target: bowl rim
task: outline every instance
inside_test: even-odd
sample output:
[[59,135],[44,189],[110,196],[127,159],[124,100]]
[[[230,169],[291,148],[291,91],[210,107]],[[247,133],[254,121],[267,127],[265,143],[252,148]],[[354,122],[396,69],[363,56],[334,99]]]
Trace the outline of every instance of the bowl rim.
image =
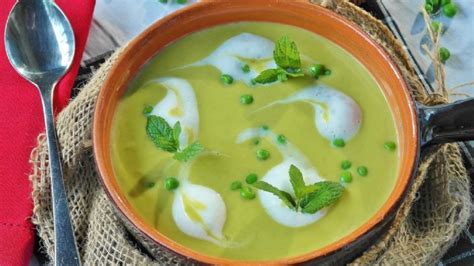
[[[411,182],[412,175],[415,171],[419,154],[419,141],[418,118],[416,114],[416,105],[410,94],[407,84],[399,69],[381,45],[376,42],[365,32],[352,22],[333,12],[318,5],[312,4],[306,1],[283,2],[279,0],[233,0],[231,4],[217,1],[202,1],[181,9],[174,13],[155,22],[143,32],[132,40],[121,53],[109,71],[99,93],[94,113],[92,133],[94,156],[101,183],[106,193],[119,213],[141,233],[157,244],[163,246],[172,252],[200,262],[215,264],[288,264],[299,263],[328,256],[355,242],[371,231],[398,208],[401,200],[404,196]],[[202,10],[208,5],[220,5],[220,7],[228,8],[240,4],[265,5],[270,9],[277,5],[284,5],[299,8],[311,9],[327,16],[353,31],[374,48],[379,56],[387,63],[398,83],[402,96],[409,107],[408,113],[411,123],[410,128],[414,135],[404,136],[416,139],[410,153],[413,157],[409,162],[408,168],[409,175],[402,176],[398,175],[396,183],[402,183],[394,188],[389,197],[375,214],[371,216],[369,220],[344,237],[321,248],[295,256],[275,259],[256,261],[242,261],[206,255],[176,242],[143,221],[133,209],[124,196],[120,195],[121,191],[114,189],[115,174],[105,167],[107,154],[111,152],[100,145],[103,139],[98,129],[105,119],[102,111],[110,109],[109,103],[104,93],[113,87],[112,77],[114,73],[122,72],[121,67],[125,58],[133,55],[143,42],[158,29],[167,25],[177,18],[197,10]],[[155,55],[164,47],[160,47],[149,59]],[[175,42],[184,36],[179,36],[171,41]],[[226,24],[224,23],[204,27],[209,28],[213,26]],[[188,31],[189,34],[203,29]],[[271,19],[261,21],[274,22]],[[133,72],[132,77],[138,72]],[[248,20],[235,20],[239,21],[250,21]],[[392,105],[389,104],[392,111]],[[146,64],[146,60],[142,65]]]

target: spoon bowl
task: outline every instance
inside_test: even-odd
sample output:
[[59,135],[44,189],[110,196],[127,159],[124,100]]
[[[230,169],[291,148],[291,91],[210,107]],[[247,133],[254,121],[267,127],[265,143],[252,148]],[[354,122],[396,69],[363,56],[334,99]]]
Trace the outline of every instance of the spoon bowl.
[[56,133],[54,125],[54,119],[52,101],[55,85],[68,70],[74,58],[75,44],[73,29],[65,15],[53,1],[43,0],[19,0],[12,9],[7,22],[5,32],[5,46],[8,59],[17,72],[36,86],[40,93],[43,105],[46,132],[49,156],[49,165],[51,177],[52,204],[54,225],[55,252],[54,265],[80,265],[80,260],[68,207],[62,172]]
[[71,25],[62,11],[51,1],[37,1],[25,0],[17,2],[10,14],[7,24],[5,34],[5,43],[7,55],[11,63],[18,73],[33,83],[37,83],[43,81],[46,75],[51,80],[57,80],[64,75],[72,63],[75,50],[75,44],[74,36]]

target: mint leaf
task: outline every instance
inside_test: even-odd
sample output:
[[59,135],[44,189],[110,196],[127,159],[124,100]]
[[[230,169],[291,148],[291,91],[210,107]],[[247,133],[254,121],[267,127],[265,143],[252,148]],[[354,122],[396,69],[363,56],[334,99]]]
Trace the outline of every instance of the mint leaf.
[[298,201],[304,196],[305,192],[305,188],[306,186],[301,172],[297,167],[292,164],[289,169],[290,182],[293,188],[297,201]]
[[320,182],[313,184],[319,186],[315,191],[310,193],[306,194],[303,198],[299,203],[302,212],[305,213],[313,214],[322,209],[323,208],[327,207],[337,201],[342,195],[344,188],[341,184],[335,182],[326,181]]
[[309,194],[316,191],[317,190],[325,186],[327,186],[326,183],[334,183],[330,181],[322,181],[314,184],[305,186],[304,190],[304,194]]
[[267,69],[260,73],[254,80],[256,82],[262,84],[270,83],[274,82],[278,80],[278,77],[281,72],[281,70],[277,69]]
[[177,144],[177,145],[179,149],[180,144],[179,137],[181,133],[181,126],[179,121],[177,121],[173,127],[173,137],[174,139]]
[[295,43],[289,39],[289,37],[285,35],[277,41],[273,54],[274,60],[277,65],[283,69],[288,72],[293,72],[292,69],[301,69],[301,64],[299,52]]
[[276,196],[286,204],[289,208],[294,210],[296,207],[295,201],[294,200],[290,194],[284,191],[280,190],[279,189],[264,181],[258,181],[253,184],[255,188],[271,193]]
[[171,130],[171,129],[168,123],[161,117],[153,115],[147,117],[147,122],[146,129],[148,136],[152,138],[156,136],[157,135],[168,135]]
[[188,161],[200,153],[204,150],[204,147],[197,141],[189,145],[184,149],[181,151],[176,152],[173,157],[175,159],[179,161],[183,161],[186,162]]
[[159,148],[167,152],[169,152],[173,153],[177,151],[178,150],[176,142],[175,143],[174,139],[169,139],[165,137],[158,135],[153,139],[154,144]]
[[288,80],[288,76],[295,77],[299,77],[304,76],[304,73],[300,70],[297,72],[288,72],[285,70],[281,68],[276,68],[278,69],[268,69],[261,72],[254,80],[257,83],[263,84],[270,83],[274,82],[278,80],[283,82],[284,81]]
[[175,152],[178,150],[179,146],[173,134],[173,130],[164,118],[157,116],[151,115],[147,117],[146,133],[149,137],[157,147],[165,151],[170,152]]
[[316,191],[327,186],[329,186],[334,182],[328,181],[322,181],[311,185],[305,186],[304,191],[304,195],[303,196],[298,203],[298,205],[300,208],[304,208],[312,199],[313,195],[309,195]]

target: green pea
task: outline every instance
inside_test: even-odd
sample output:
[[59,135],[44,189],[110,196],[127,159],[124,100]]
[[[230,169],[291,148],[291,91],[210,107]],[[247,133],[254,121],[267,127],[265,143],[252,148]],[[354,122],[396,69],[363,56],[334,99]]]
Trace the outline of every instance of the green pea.
[[321,75],[323,75],[325,70],[325,66],[321,64],[315,64],[311,66],[310,65],[309,71],[310,75],[315,78],[317,78]]
[[258,151],[257,149],[256,155],[257,159],[262,160],[267,160],[270,156],[270,154],[268,150],[263,149],[259,149]]
[[367,167],[363,166],[359,166],[357,169],[357,173],[361,176],[366,176],[368,174],[368,170]]
[[287,140],[285,136],[282,134],[281,134],[277,136],[277,142],[281,144],[286,144]]
[[458,8],[454,3],[450,3],[443,6],[443,13],[448,17],[454,17],[456,14],[458,10]]
[[174,177],[169,177],[165,179],[165,188],[170,191],[175,189],[179,187],[179,181]]
[[384,148],[389,151],[393,151],[395,150],[397,146],[395,142],[391,141],[388,141],[384,143]]
[[345,141],[341,138],[338,138],[334,139],[332,143],[333,145],[334,146],[340,148],[344,147],[345,145]]
[[324,72],[324,76],[328,76],[332,74],[332,71],[330,69],[326,69]]
[[255,198],[256,196],[255,192],[249,187],[242,187],[240,190],[240,196],[244,199],[250,200]]
[[250,66],[247,64],[245,64],[241,66],[241,70],[245,73],[249,73],[250,71]]
[[451,3],[451,0],[441,0],[441,5],[444,6]]
[[176,3],[181,4],[186,4],[187,2],[187,0],[176,0]]
[[242,186],[242,185],[241,181],[234,181],[233,183],[232,181],[230,188],[232,191],[239,190]]
[[450,58],[450,52],[447,48],[443,47],[442,46],[439,50],[439,54],[441,62],[444,63]]
[[160,3],[167,3],[169,1],[167,0],[159,0]]
[[432,14],[434,11],[434,9],[432,5],[427,3],[426,3],[424,7],[426,11],[428,14]]
[[247,184],[252,184],[256,182],[258,178],[257,174],[253,173],[252,173],[248,175],[247,176],[245,180]]
[[440,0],[426,0],[425,3],[426,4],[431,5],[433,9],[434,10],[430,13],[435,13],[439,10],[440,4]]
[[435,7],[439,6],[440,2],[440,0],[426,0],[425,2],[430,4],[434,7]]
[[262,129],[266,131],[267,130],[269,130],[269,126],[267,125],[262,125],[261,128]]
[[442,30],[442,26],[440,22],[436,21],[432,21],[431,23],[431,27],[433,32],[436,33],[440,32]]
[[253,145],[259,145],[260,144],[260,140],[259,139],[255,139],[253,143],[255,144]]
[[222,74],[220,78],[222,82],[226,85],[228,85],[232,84],[234,80],[233,77],[227,74]]
[[248,94],[243,94],[245,95],[241,95],[240,99],[240,103],[245,105],[249,105],[249,104],[253,103],[254,99],[252,95]]
[[344,183],[351,183],[352,181],[352,176],[351,172],[347,171],[343,171],[340,176],[340,181]]
[[256,85],[257,83],[255,79],[251,79],[251,81],[250,79],[251,85]]
[[352,163],[348,160],[343,160],[341,163],[341,167],[344,171],[345,170],[349,169],[352,165]]
[[143,110],[143,114],[148,115],[146,114],[150,114],[153,110],[153,107],[149,105],[147,105]]

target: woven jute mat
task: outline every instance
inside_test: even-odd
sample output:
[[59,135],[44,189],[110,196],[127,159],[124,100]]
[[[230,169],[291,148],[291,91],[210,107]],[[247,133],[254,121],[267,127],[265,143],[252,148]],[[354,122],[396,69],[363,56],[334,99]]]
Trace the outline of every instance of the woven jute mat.
[[[105,62],[79,94],[60,114],[57,123],[57,128],[61,149],[68,200],[80,252],[85,265],[103,265],[132,264],[137,265],[160,264],[185,264],[186,260],[162,249],[160,258],[152,258],[138,248],[136,242],[132,241],[127,229],[109,201],[98,180],[91,144],[92,119],[97,95],[111,67],[122,50],[120,48]],[[355,260],[353,264],[395,264],[412,265],[433,264],[438,261],[448,248],[457,238],[469,220],[472,206],[470,194],[470,181],[462,162],[459,148],[455,143],[430,148],[422,157],[417,175],[391,226],[381,239]],[[428,105],[433,105],[447,102],[446,95],[440,94],[428,95],[419,81],[412,65],[401,45],[381,22],[353,4],[340,0],[312,1],[339,14],[358,25],[383,47],[400,68],[410,87],[413,96],[418,102]],[[50,185],[47,148],[44,135],[39,135],[38,145],[31,154],[31,160],[33,171],[30,177],[33,189],[34,213],[32,219],[37,228],[42,248],[50,258],[54,258],[54,248]],[[440,92],[444,91],[444,82],[440,82]],[[441,66],[438,74],[443,78]]]

